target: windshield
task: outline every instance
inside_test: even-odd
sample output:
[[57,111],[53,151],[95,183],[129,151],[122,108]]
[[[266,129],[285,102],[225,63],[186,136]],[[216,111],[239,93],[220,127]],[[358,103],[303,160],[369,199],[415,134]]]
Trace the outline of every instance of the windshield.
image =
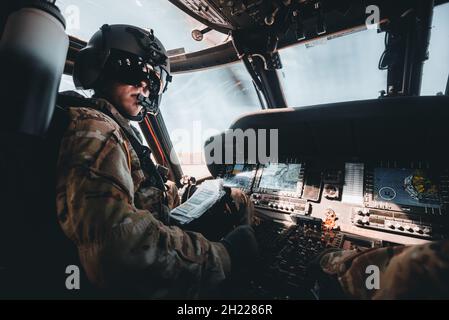
[[204,161],[203,150],[204,142],[213,135],[220,133],[229,127],[233,121],[244,113],[260,110],[260,104],[251,79],[242,62],[198,72],[174,75],[173,81],[168,88],[162,99],[161,110],[175,149],[178,155],[184,174],[199,177],[207,176],[209,172]]
[[384,48],[384,33],[379,33],[375,30],[367,30],[330,40],[319,40],[312,44],[304,44],[291,47],[280,51],[281,57],[284,67],[280,73],[287,101],[290,106],[295,107],[327,103],[375,98],[379,97],[379,91],[385,89],[387,81],[387,71],[380,71],[377,66]]
[[191,35],[191,31],[196,28],[203,29],[203,25],[183,12],[166,0],[123,0],[119,1],[101,0],[79,0],[75,1],[71,0],[58,0],[57,3],[66,20],[67,28],[67,33],[80,39],[86,41],[104,24],[131,24],[142,28],[153,29],[156,35],[164,45],[167,50],[171,49],[184,48],[186,52],[197,51],[221,43],[226,40],[227,36],[221,33],[214,31],[208,32],[204,37],[203,41],[199,42],[194,40]]

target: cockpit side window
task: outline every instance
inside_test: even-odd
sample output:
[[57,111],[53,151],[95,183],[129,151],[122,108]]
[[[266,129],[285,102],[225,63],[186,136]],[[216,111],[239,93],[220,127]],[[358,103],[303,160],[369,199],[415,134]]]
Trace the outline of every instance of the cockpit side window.
[[449,71],[449,44],[447,40],[448,38],[449,22],[449,3],[435,7],[432,26],[429,50],[429,60],[426,61],[424,65],[421,95],[434,95],[440,92],[444,93],[448,79]]
[[75,86],[73,80],[72,76],[70,75],[63,74],[61,80],[58,92],[71,91],[78,91]]
[[307,44],[301,44],[284,49],[279,52],[284,66],[280,76],[285,91],[285,95],[289,106],[296,107],[319,104],[368,99],[380,97],[379,91],[384,90],[387,82],[387,71],[382,71],[378,69],[379,60],[385,47],[384,43],[385,33],[380,33],[371,29],[328,40],[324,39]]

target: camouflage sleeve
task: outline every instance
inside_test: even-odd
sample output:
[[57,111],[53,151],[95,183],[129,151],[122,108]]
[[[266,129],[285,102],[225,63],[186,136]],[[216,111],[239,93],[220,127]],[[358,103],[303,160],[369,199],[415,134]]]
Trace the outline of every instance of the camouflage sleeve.
[[162,191],[156,188],[149,186],[141,187],[135,192],[134,197],[134,203],[137,208],[147,210],[151,212],[157,219],[165,223],[165,224],[169,224],[169,212],[180,204],[180,199],[178,193],[178,189],[175,183],[171,181],[167,181],[165,184],[166,188],[165,194],[167,202],[164,201],[164,195]]
[[81,262],[90,280],[101,287],[124,289],[150,297],[196,297],[216,286],[225,279],[230,270],[230,257],[222,244],[208,241],[199,233],[185,232],[176,227],[168,227],[156,219],[149,211],[137,209],[134,204],[134,184],[130,173],[129,158],[126,153],[127,147],[119,128],[107,117],[99,113],[88,112],[82,108],[71,109],[72,121],[62,141],[58,165],[57,198],[57,211],[60,224],[65,233],[78,247]]
[[345,250],[335,251],[324,255],[320,261],[320,266],[326,274],[336,276],[344,292],[350,297],[360,299],[445,299],[449,298],[449,244],[449,240],[429,243],[423,245],[390,247],[373,249],[361,252]]

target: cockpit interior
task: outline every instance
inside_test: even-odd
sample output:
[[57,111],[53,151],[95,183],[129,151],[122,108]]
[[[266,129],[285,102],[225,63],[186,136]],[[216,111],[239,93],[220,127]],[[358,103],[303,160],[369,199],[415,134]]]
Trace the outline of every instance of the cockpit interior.
[[[63,266],[79,264],[73,245],[58,229],[53,206],[56,152],[45,136],[65,121],[52,115],[60,90],[73,88],[71,77],[77,53],[86,46],[89,34],[83,28],[122,20],[106,16],[106,11],[119,17],[154,11],[154,31],[167,39],[173,84],[164,96],[159,110],[136,124],[152,153],[153,161],[167,169],[167,176],[184,192],[189,185],[201,186],[205,181],[221,179],[223,186],[241,189],[253,203],[258,221],[255,230],[260,249],[259,269],[229,296],[256,299],[315,299],[306,269],[315,256],[327,248],[362,250],[401,245],[418,245],[449,238],[449,44],[447,35],[449,4],[446,0],[272,0],[212,0],[126,1],[121,4],[99,2],[82,1],[46,1],[57,5],[66,18],[67,52],[59,67],[59,78],[46,86],[46,78],[35,76],[33,65],[26,63],[12,74],[0,73],[1,99],[5,112],[1,119],[1,147],[0,166],[2,181],[0,236],[0,280],[6,283],[0,297],[91,298],[98,294],[93,288],[86,289],[83,295],[65,290]],[[0,35],[11,12],[18,10],[20,2],[3,1],[1,5]],[[59,45],[50,33],[43,38],[37,35],[28,38],[46,42],[58,52]],[[176,31],[190,44],[177,47],[169,37]],[[38,110],[28,101],[38,94],[45,99]],[[0,45],[1,68],[12,62]],[[196,132],[198,125],[195,119],[218,130]],[[178,20],[157,21],[157,15],[168,18],[168,12],[176,12]],[[78,13],[81,18],[80,28],[73,27],[74,20]],[[140,27],[153,27],[152,18],[148,19]],[[16,32],[32,32],[29,25]],[[183,16],[184,30],[178,24]],[[86,14],[97,18],[85,19]]]

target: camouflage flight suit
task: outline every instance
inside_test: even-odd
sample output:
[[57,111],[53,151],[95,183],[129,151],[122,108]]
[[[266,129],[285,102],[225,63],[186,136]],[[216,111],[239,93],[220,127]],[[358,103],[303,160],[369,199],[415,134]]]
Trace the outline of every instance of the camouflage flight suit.
[[[231,266],[229,254],[222,243],[209,241],[199,233],[186,232],[176,227],[166,225],[168,208],[162,204],[162,194],[158,189],[141,186],[146,177],[141,169],[138,157],[124,133],[116,121],[126,121],[109,102],[102,99],[95,99],[96,109],[90,108],[74,107],[68,109],[71,121],[61,143],[58,165],[57,198],[57,212],[60,225],[67,236],[77,245],[81,262],[91,282],[100,287],[126,290],[150,298],[175,297],[199,297],[212,290],[229,275]],[[169,192],[169,206],[174,207],[180,203],[174,184],[170,184]],[[107,110],[114,116],[115,120],[99,110]],[[239,199],[249,206],[250,201]]]
[[[319,260],[320,268],[325,275],[331,277],[339,283],[343,292],[341,297],[363,299],[449,299],[449,240],[429,243],[423,245],[390,247],[371,249],[360,252],[353,250],[339,250],[324,254]],[[368,278],[374,272],[366,269],[369,265],[379,267],[379,288],[367,286],[367,281],[372,284]]]

